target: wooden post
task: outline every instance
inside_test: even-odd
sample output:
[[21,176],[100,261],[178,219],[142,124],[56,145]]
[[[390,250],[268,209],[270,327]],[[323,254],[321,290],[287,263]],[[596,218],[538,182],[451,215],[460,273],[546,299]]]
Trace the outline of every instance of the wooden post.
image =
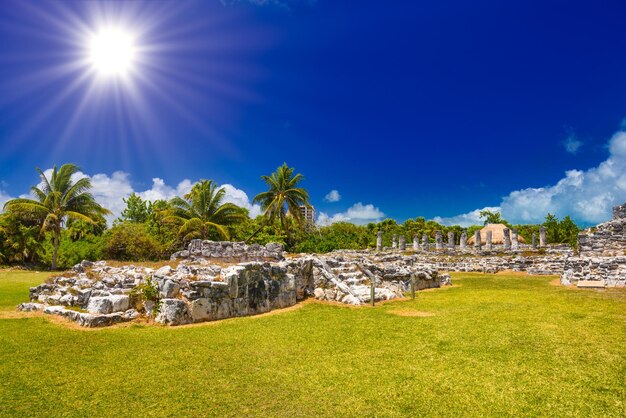
[[410,287],[411,285],[411,298],[414,299],[415,299],[415,276],[414,272],[411,276]]
[[373,275],[370,277],[371,283],[371,306],[375,306],[375,278]]

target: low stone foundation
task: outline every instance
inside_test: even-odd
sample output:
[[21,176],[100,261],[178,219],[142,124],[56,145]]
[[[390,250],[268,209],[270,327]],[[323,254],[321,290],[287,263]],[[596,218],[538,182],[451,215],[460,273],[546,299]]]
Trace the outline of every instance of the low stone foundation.
[[572,257],[567,259],[561,277],[561,283],[565,285],[577,285],[582,281],[599,283],[601,285],[595,287],[626,287],[626,256],[606,257],[586,257]]
[[200,259],[205,260],[219,260],[225,262],[269,261],[279,261],[284,259],[284,249],[281,244],[273,243],[269,243],[264,246],[257,244],[247,245],[243,242],[215,241],[201,240],[197,239],[191,241],[186,250],[180,251],[172,254],[171,260],[181,259],[196,260]]
[[[298,301],[310,296],[323,300],[358,305],[370,302],[373,283],[375,300],[386,300],[403,297],[413,279],[417,289],[436,287],[450,283],[450,276],[438,274],[437,270],[416,262],[415,257],[403,256],[382,257],[364,252],[339,252],[321,256],[301,255],[274,262],[246,262],[227,266],[211,264],[217,258],[223,263],[224,252],[215,253],[206,248],[234,248],[205,241],[195,243],[176,268],[165,266],[157,270],[136,266],[112,267],[103,262],[84,262],[74,267],[72,271],[55,278],[50,282],[30,289],[30,303],[21,304],[18,308],[24,311],[41,310],[45,313],[60,315],[88,327],[106,326],[136,318],[141,314],[167,325],[176,325],[258,314],[294,305]],[[258,249],[253,248],[254,257],[258,255]]]

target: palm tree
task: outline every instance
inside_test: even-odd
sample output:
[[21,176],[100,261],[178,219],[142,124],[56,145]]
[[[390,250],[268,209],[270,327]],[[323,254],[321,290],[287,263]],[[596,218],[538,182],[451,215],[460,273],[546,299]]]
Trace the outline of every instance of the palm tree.
[[[305,178],[301,173],[294,174],[294,168],[289,167],[285,163],[269,176],[261,176],[269,188],[268,191],[260,193],[254,198],[253,202],[259,203],[264,211],[264,220],[263,227],[266,223],[273,224],[277,217],[280,222],[281,227],[286,234],[288,243],[290,243],[291,239],[289,224],[287,217],[289,213],[299,226],[303,226],[305,221],[300,209],[301,206],[310,206],[308,201],[309,197],[308,192],[304,189],[296,186]],[[247,239],[249,240],[257,234],[260,229]]]
[[205,239],[210,237],[213,230],[225,239],[229,239],[230,235],[227,226],[246,217],[245,209],[231,203],[222,203],[225,193],[224,188],[220,187],[212,180],[201,180],[192,187],[191,191],[182,198],[176,197],[170,200],[171,209],[166,209],[163,217],[163,221],[178,222],[182,224],[178,233],[184,242],[197,238]]
[[30,189],[37,199],[20,198],[9,200],[4,206],[4,210],[20,217],[35,221],[40,225],[40,234],[47,232],[51,233],[53,248],[51,268],[55,270],[61,234],[67,220],[81,220],[95,225],[102,216],[112,213],[96,202],[94,196],[88,191],[92,188],[90,179],[85,177],[74,182],[71,177],[80,170],[75,164],[64,164],[58,171],[55,165],[49,180],[41,169],[36,169],[41,179],[41,188],[34,186]]

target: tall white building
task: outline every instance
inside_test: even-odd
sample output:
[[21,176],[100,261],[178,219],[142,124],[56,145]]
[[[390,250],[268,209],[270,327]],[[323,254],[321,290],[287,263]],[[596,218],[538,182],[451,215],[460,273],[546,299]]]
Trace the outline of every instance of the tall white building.
[[311,225],[312,226],[316,225],[315,224],[315,210],[313,206],[305,206],[303,205],[299,207],[301,212],[301,214],[306,223]]

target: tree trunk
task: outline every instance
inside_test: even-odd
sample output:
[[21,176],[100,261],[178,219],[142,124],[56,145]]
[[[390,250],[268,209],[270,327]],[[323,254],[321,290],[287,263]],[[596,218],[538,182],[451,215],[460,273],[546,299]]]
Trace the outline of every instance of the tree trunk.
[[289,250],[291,248],[293,244],[288,224],[287,225],[285,215],[281,213],[281,224],[283,229],[286,234],[286,243]]
[[61,240],[54,236],[53,241],[53,248],[52,261],[51,270],[56,270],[57,266],[57,258],[60,241]]
[[248,244],[250,240],[254,237],[262,230],[265,225],[265,221],[263,221],[258,229],[254,231],[252,235],[247,238],[244,242],[246,244]]

